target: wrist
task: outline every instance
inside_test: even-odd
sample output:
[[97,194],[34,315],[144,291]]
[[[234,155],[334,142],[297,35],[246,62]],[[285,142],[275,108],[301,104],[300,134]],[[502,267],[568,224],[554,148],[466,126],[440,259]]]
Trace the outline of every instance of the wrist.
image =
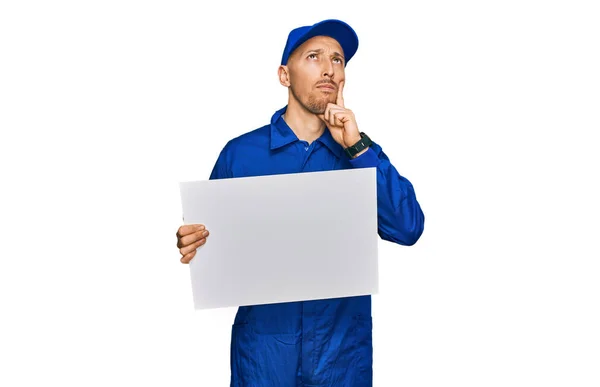
[[350,159],[354,159],[362,154],[369,148],[372,143],[371,139],[363,132],[360,133],[361,138],[354,143],[349,146],[344,148],[345,152]]
[[368,147],[358,153],[354,156],[353,155],[352,159],[355,159],[365,153],[370,148]]
[[362,138],[362,137],[359,133],[346,141],[344,146],[342,147],[345,149],[350,147],[358,143]]

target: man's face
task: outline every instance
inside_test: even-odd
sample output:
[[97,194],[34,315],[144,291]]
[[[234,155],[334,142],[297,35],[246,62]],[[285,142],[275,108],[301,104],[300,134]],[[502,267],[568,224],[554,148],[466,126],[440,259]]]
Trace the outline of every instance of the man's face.
[[342,48],[335,39],[325,36],[316,36],[306,41],[293,52],[289,58],[287,65],[289,73],[290,90],[294,98],[309,111],[315,114],[323,114],[328,103],[336,103],[339,82],[345,79],[344,65],[345,61]]

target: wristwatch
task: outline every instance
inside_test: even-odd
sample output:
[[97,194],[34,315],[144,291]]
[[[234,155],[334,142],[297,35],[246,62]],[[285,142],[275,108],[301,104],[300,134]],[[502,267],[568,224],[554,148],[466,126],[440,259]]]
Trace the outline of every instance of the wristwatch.
[[344,150],[349,157],[352,158],[357,154],[359,153],[371,145],[372,143],[371,139],[363,132],[360,132],[361,138],[357,143],[349,147],[344,149]]

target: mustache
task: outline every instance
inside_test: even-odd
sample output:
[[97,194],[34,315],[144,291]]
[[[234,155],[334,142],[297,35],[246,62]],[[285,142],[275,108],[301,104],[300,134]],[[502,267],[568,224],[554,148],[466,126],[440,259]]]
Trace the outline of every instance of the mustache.
[[337,87],[337,85],[333,81],[328,79],[324,79],[316,83],[317,86],[323,84],[328,84],[334,86],[336,89]]

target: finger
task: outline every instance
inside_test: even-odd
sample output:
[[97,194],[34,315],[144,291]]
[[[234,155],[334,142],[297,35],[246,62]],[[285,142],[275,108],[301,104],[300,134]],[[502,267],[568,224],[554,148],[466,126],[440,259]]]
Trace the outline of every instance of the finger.
[[326,106],[326,108],[323,114],[324,120],[327,123],[329,119],[329,114],[330,104],[329,102]]
[[334,105],[330,108],[329,113],[329,123],[335,126],[336,118],[339,114],[343,114],[345,111],[345,109],[337,107],[337,105]]
[[195,250],[199,247],[206,243],[206,238],[203,238],[190,245],[180,248],[180,254],[183,256]]
[[336,102],[336,104],[342,107],[346,107],[344,105],[343,93],[343,89],[345,81],[345,80],[339,82],[337,99]]
[[340,109],[340,107],[335,104],[331,103],[328,103],[325,110],[324,115],[326,122],[327,123],[331,124],[332,114],[332,110]]
[[335,123],[335,110],[331,109],[329,111],[329,122],[332,126],[336,126]]
[[337,127],[338,126],[344,126],[344,123],[347,122],[352,119],[352,114],[346,110],[342,110],[344,111],[339,111],[334,113],[336,120]]
[[179,228],[176,234],[176,235],[178,239],[184,236],[192,233],[197,231],[205,229],[205,226],[202,224],[192,224],[188,225],[184,225]]
[[185,237],[180,238],[179,242],[178,243],[178,247],[181,248],[192,244],[203,238],[207,237],[209,235],[209,231],[204,229],[205,230],[198,231],[192,234],[184,236]]
[[188,264],[193,257],[195,256],[196,252],[196,250],[193,250],[193,251],[181,258],[180,261],[181,262],[185,264]]

